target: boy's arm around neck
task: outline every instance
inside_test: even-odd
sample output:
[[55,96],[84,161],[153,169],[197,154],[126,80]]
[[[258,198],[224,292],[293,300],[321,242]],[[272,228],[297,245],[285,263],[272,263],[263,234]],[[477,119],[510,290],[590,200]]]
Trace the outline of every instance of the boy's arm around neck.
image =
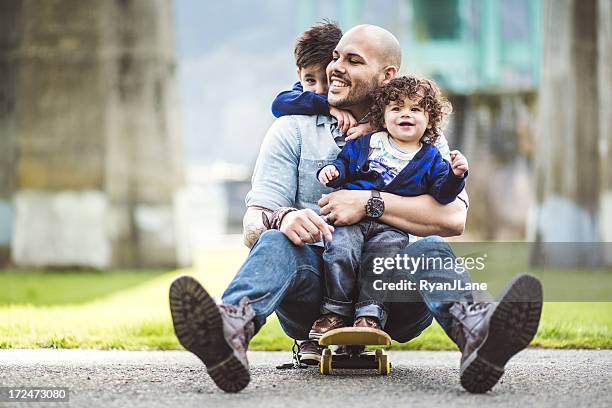
[[281,92],[274,100],[271,107],[273,115],[278,118],[278,117],[290,115],[329,115],[329,108],[326,95],[321,95],[308,91],[304,91],[299,82],[294,85],[292,90]]

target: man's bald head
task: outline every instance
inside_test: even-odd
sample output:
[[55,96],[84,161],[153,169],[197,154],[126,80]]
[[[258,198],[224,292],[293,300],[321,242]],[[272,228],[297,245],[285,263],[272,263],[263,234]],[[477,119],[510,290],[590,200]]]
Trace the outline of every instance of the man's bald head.
[[344,34],[339,43],[356,41],[365,46],[375,54],[381,66],[394,66],[399,70],[401,63],[401,49],[400,44],[396,37],[391,33],[383,28],[375,25],[364,24],[353,27]]

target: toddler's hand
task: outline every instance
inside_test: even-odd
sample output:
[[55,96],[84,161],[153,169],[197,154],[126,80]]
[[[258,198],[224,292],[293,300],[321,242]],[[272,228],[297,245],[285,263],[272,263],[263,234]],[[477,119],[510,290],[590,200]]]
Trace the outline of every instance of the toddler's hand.
[[357,122],[354,117],[349,111],[343,110],[330,106],[329,111],[330,109],[330,115],[336,118],[338,122],[338,126],[341,130],[343,134],[346,134],[349,129],[357,125]]
[[458,177],[464,177],[465,173],[467,172],[469,168],[467,159],[463,155],[460,151],[456,150],[450,151],[451,161],[451,165],[453,173]]
[[347,141],[351,140],[356,139],[367,134],[368,134],[373,131],[373,129],[369,122],[367,123],[362,123],[350,128],[347,133],[347,137],[344,139]]
[[321,184],[325,185],[329,182],[339,177],[339,173],[335,166],[331,165],[326,165],[319,173],[318,178]]

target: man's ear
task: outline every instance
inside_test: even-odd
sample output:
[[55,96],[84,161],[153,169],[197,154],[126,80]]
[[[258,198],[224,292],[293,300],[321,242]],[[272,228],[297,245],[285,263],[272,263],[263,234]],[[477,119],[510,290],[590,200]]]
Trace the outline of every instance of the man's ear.
[[302,82],[301,81],[301,68],[299,67],[297,67],[297,71],[298,81]]
[[386,67],[383,70],[383,77],[381,85],[385,85],[397,75],[398,69],[396,66],[391,65]]

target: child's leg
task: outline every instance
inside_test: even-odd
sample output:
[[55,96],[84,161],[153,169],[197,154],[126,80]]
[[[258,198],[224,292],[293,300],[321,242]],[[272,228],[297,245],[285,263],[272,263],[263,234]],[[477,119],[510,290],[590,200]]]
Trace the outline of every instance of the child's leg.
[[323,255],[324,267],[324,294],[321,309],[322,314],[333,313],[349,318],[353,318],[356,282],[357,274],[360,266],[362,250],[364,242],[364,235],[360,226],[362,222],[354,225],[337,227],[334,232],[332,241],[326,241]]
[[[387,272],[384,268],[383,260],[387,258],[393,258],[410,243],[408,234],[387,225],[372,222],[363,247],[363,261],[357,284],[359,292],[355,309],[355,319],[362,317],[372,317],[378,320],[383,329],[387,318],[384,306],[387,290],[380,290],[385,283],[390,281],[389,277],[391,271]],[[374,264],[378,265],[378,270],[374,269]],[[375,263],[373,258],[380,259]]]

